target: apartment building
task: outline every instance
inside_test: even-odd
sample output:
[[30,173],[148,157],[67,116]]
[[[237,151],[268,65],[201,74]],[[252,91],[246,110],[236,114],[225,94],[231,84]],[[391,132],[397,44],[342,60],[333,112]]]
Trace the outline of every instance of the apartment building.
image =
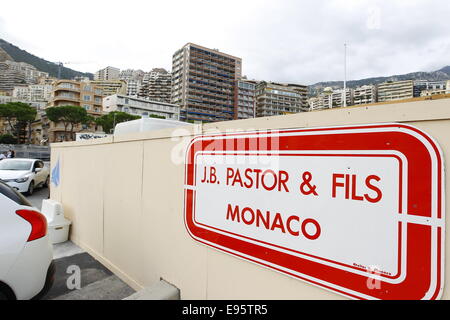
[[256,86],[256,116],[259,117],[290,114],[309,110],[307,98],[308,92],[307,86],[295,84],[289,84],[261,81]]
[[241,119],[254,118],[256,115],[256,88],[257,82],[249,80],[242,79],[237,81],[237,111],[235,115],[235,119]]
[[140,87],[138,94],[138,96],[142,98],[146,98],[153,101],[158,101],[167,103],[171,103],[172,80],[172,76],[170,72],[162,68],[155,68],[150,72],[145,74]]
[[445,93],[446,89],[446,81],[437,81],[419,80],[415,80],[414,83],[414,97],[428,96],[432,95]]
[[107,97],[103,98],[103,111],[106,112],[119,111],[141,116],[142,117],[152,117],[150,116],[164,117],[165,119],[176,120],[180,120],[180,106],[173,104],[156,101],[152,101],[147,99],[115,94]]
[[322,99],[319,97],[312,97],[308,99],[309,110],[311,111],[316,110],[320,110],[325,108],[323,103],[323,99]]
[[126,95],[128,96],[132,96],[136,97],[138,96],[142,86],[142,84],[141,80],[133,79],[129,79],[127,80],[126,81]]
[[406,99],[413,98],[414,94],[414,80],[406,80],[404,81],[389,81],[378,85],[377,88],[378,102],[384,102],[396,100]]
[[242,59],[219,51],[220,50],[206,48],[192,43],[188,43],[174,53],[172,61],[172,89],[171,102],[180,105],[181,111],[180,118],[184,121],[195,121],[208,122],[233,120],[237,111],[236,86],[236,81],[241,78],[242,66]]
[[94,75],[94,80],[118,80],[120,75],[120,69],[113,67],[109,66],[105,68],[97,71]]
[[115,94],[126,94],[127,92],[127,85],[126,81],[122,80],[94,80],[89,82],[95,86],[102,91],[102,95],[103,97]]
[[145,74],[146,73],[142,70],[138,69],[138,70],[131,69],[128,69],[120,71],[119,78],[120,79],[125,81],[134,80],[138,80],[142,81],[143,78]]
[[57,80],[54,86],[50,103],[50,106],[54,106],[71,105],[80,106],[86,109],[87,112],[96,115],[101,115],[102,111],[102,89],[97,87],[92,81],[87,81],[83,82],[71,80]]
[[[334,89],[331,97],[332,99],[331,105],[332,103],[332,108],[340,107],[344,107],[344,93],[344,89],[336,89],[335,91]],[[353,105],[353,89],[349,88],[346,88],[345,95],[346,102],[345,106],[349,106]]]
[[18,68],[14,68],[11,61],[0,62],[0,92],[4,92],[6,94],[10,95],[15,86],[24,85],[28,84],[26,75],[24,71]]
[[[54,83],[52,95],[50,102],[50,107],[55,107],[67,105],[79,106],[84,108],[88,114],[94,117],[98,117],[102,115],[102,89],[95,86],[92,81],[59,80]],[[66,134],[64,131],[64,127],[61,123],[56,124],[52,122],[48,122],[48,135],[49,142],[63,141]],[[98,128],[94,125],[89,126],[83,125],[79,125],[74,128],[74,132],[80,132],[84,131],[89,132],[96,132]]]
[[[309,110],[311,111],[313,110],[328,109],[340,107],[344,107],[344,89],[338,88],[339,89],[334,89],[330,87],[326,87],[318,96],[310,98],[308,101],[309,103]],[[348,106],[354,105],[354,89],[350,88],[346,88],[345,94],[346,104]]]
[[30,101],[28,100],[15,97],[12,96],[0,95],[0,104],[4,104],[12,102],[20,102],[28,104],[38,110],[43,109],[47,106],[48,102],[46,101]]
[[23,100],[31,102],[37,102],[39,101],[46,102],[50,101],[52,93],[53,86],[48,84],[38,84],[34,85],[20,86],[15,86],[12,92],[12,97]]
[[365,104],[376,103],[377,101],[377,89],[375,85],[366,85],[355,88],[353,92],[353,104],[356,105],[361,105]]

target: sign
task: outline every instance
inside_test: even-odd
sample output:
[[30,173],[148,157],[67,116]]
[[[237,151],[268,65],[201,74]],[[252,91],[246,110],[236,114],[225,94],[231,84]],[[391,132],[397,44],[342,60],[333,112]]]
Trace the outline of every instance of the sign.
[[194,240],[222,251],[352,298],[363,299],[439,299],[442,293],[444,252],[443,159],[437,144],[425,133],[414,127],[400,124],[375,125],[251,132],[196,137],[191,141],[186,154],[185,197],[185,224],[188,232]]

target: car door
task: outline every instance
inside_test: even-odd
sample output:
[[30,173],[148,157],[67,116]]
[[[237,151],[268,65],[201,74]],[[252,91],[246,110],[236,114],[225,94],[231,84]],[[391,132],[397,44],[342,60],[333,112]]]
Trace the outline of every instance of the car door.
[[35,172],[35,185],[37,185],[45,182],[46,177],[43,169],[44,165],[42,161],[36,160],[33,166],[33,171],[36,171],[36,169],[40,169],[40,171],[39,172]]
[[31,207],[30,203],[10,187],[0,181],[0,265],[0,281],[2,280],[12,265],[23,248],[31,231],[31,227],[30,223],[19,217],[16,213],[17,209],[25,208],[22,206],[27,206]]

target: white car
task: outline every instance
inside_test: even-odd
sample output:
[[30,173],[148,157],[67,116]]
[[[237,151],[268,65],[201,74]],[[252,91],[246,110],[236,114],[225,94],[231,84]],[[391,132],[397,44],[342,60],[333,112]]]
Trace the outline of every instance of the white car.
[[14,158],[12,159],[5,159],[0,161],[0,180],[6,183],[19,192],[26,193],[29,195],[33,194],[35,188],[40,187],[48,187],[50,182],[50,175],[48,167],[45,166],[43,161],[36,159],[30,159]]
[[0,181],[0,295],[0,300],[18,299],[19,300],[37,298],[42,297],[50,288],[53,282],[55,271],[52,248],[47,231],[47,222],[45,217],[25,199],[23,195],[4,183]]

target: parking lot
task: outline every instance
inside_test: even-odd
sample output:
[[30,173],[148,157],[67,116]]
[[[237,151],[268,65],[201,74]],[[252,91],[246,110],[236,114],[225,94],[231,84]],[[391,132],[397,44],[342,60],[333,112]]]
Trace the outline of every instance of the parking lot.
[[[54,284],[48,293],[41,299],[48,300],[119,300],[127,297],[136,292],[90,255],[70,241],[53,245],[54,260],[56,267],[56,271]],[[41,209],[42,200],[47,199],[49,194],[49,189],[44,188],[40,189],[36,189],[32,196],[25,196],[36,208]]]

